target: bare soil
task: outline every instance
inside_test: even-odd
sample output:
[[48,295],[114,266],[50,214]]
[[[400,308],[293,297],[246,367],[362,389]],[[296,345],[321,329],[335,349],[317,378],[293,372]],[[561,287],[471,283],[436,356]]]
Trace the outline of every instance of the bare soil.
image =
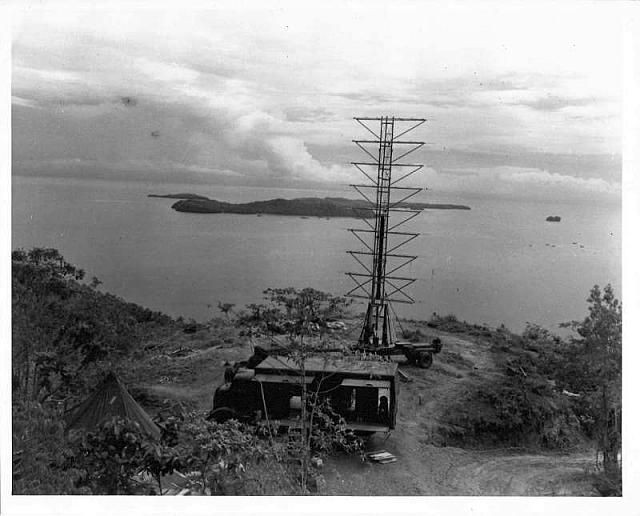
[[[593,487],[589,469],[595,460],[595,452],[584,450],[571,453],[545,453],[508,449],[465,449],[451,445],[443,437],[447,411],[470,389],[492,376],[501,374],[496,367],[489,342],[480,338],[442,332],[421,324],[420,329],[427,340],[438,336],[443,342],[443,351],[435,356],[433,366],[426,370],[400,362],[400,369],[412,379],[408,382],[401,382],[397,428],[388,435],[373,435],[366,443],[368,452],[383,449],[397,456],[397,463],[381,464],[364,461],[355,456],[338,455],[328,458],[321,471],[327,483],[319,494],[330,495],[430,495],[445,496],[468,495],[504,495],[519,496],[542,495],[599,496]],[[247,343],[232,330],[221,327],[204,329],[193,335],[178,334],[163,346],[164,376],[151,375],[144,381],[146,389],[159,398],[181,401],[201,410],[210,409],[214,389],[223,381],[224,363],[247,359],[252,354]],[[170,351],[189,347],[189,352],[180,356],[171,356]]]
[[480,380],[499,373],[493,361],[489,343],[481,339],[453,335],[422,327],[421,331],[430,338],[440,337],[444,345],[442,353],[435,356],[433,366],[427,370],[408,365],[399,366],[413,381],[400,385],[399,409],[396,429],[389,436],[375,435],[367,441],[367,451],[384,449],[395,455],[398,462],[385,464],[363,461],[359,458],[350,456],[333,457],[328,460],[324,473],[327,485],[324,495],[435,495],[439,496],[476,495],[490,496],[495,495],[525,496],[540,495],[599,496],[592,486],[588,469],[595,460],[595,453],[579,452],[569,454],[557,453],[525,453],[508,449],[496,450],[464,449],[446,444],[438,430],[447,411],[465,392]]

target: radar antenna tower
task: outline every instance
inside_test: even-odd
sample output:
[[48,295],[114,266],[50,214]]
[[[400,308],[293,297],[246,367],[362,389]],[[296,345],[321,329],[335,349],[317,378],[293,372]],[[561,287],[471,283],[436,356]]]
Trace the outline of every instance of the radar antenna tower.
[[369,181],[364,184],[350,184],[366,201],[366,206],[357,209],[359,217],[366,223],[366,227],[349,229],[363,247],[354,251],[347,251],[361,267],[359,272],[347,272],[356,285],[346,295],[350,297],[368,299],[368,305],[358,344],[359,348],[383,353],[394,348],[397,340],[391,318],[391,303],[415,303],[414,299],[405,290],[417,280],[400,273],[404,268],[417,259],[416,255],[404,254],[397,252],[420,234],[398,229],[417,216],[422,210],[414,209],[406,202],[424,189],[420,187],[399,186],[399,184],[423,168],[425,165],[402,162],[404,158],[425,145],[423,141],[399,140],[404,136],[425,123],[427,119],[415,118],[398,118],[385,116],[374,118],[358,117],[354,118],[374,139],[352,140],[367,156],[366,161],[351,162]]

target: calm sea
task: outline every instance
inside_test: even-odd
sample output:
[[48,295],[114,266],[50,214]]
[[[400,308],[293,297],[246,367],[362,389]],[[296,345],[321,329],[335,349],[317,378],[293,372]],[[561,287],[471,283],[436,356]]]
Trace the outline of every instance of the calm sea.
[[[48,246],[58,248],[67,259],[103,281],[103,289],[150,308],[203,321],[217,314],[218,300],[242,305],[261,300],[261,292],[268,287],[307,286],[344,295],[354,284],[343,272],[359,269],[345,250],[360,248],[347,228],[364,226],[357,220],[221,214],[198,215],[174,212],[170,207],[174,200],[147,198],[148,193],[196,192],[219,200],[236,202],[283,197],[354,195],[346,188],[341,192],[160,184],[14,176],[12,190],[12,247]],[[595,284],[611,283],[620,298],[621,284],[621,217],[620,206],[445,198],[431,192],[420,200],[428,202],[456,202],[471,205],[472,211],[428,210],[409,224],[423,235],[402,250],[421,257],[401,274],[419,278],[409,291],[418,303],[395,307],[400,317],[427,318],[434,312],[497,326],[502,323],[519,332],[528,320],[554,329],[559,322],[585,317],[588,291]],[[544,222],[547,215],[561,215],[561,223]]]

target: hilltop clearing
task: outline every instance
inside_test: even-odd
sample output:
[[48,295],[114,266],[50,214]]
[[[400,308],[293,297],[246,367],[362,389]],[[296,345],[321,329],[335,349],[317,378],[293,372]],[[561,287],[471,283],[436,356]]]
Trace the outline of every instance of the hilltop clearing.
[[[598,496],[589,468],[594,462],[595,453],[576,425],[554,420],[566,416],[571,421],[571,413],[551,408],[547,423],[557,432],[565,433],[565,441],[541,446],[542,436],[534,428],[517,436],[518,442],[496,441],[497,426],[488,432],[477,431],[478,419],[497,417],[494,408],[479,403],[475,396],[478,392],[508,383],[505,363],[518,355],[518,351],[500,350],[500,334],[483,327],[467,327],[470,332],[485,335],[443,331],[429,326],[427,322],[403,322],[408,331],[418,332],[425,340],[438,337],[444,342],[443,351],[435,358],[433,366],[427,370],[400,363],[401,370],[411,379],[400,384],[398,425],[389,436],[375,435],[365,443],[369,451],[384,449],[397,456],[397,463],[382,465],[363,461],[356,456],[338,455],[329,458],[323,470],[327,485],[320,494],[337,495],[544,495]],[[246,359],[251,353],[248,343],[226,319],[216,319],[193,334],[177,333],[153,350],[155,358],[149,358],[137,366],[133,376],[139,379],[137,393],[148,406],[159,408],[167,399],[201,409],[210,409],[213,390],[223,382],[224,363]],[[352,330],[334,333],[333,339],[343,341],[353,338],[353,329],[358,327],[359,318],[346,320],[344,325]],[[547,398],[550,407],[565,402],[562,392],[552,391]]]

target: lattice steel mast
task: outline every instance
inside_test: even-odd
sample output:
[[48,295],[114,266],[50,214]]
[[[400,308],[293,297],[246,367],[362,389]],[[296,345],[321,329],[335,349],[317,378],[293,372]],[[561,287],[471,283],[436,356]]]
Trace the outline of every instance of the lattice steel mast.
[[[423,146],[426,142],[398,140],[424,123],[426,119],[384,117],[372,118],[356,117],[355,120],[376,138],[372,140],[354,140],[354,142],[372,161],[351,163],[370,180],[369,184],[350,185],[369,203],[360,216],[368,227],[349,229],[364,246],[363,250],[347,251],[366,272],[347,272],[357,285],[346,295],[369,300],[365,319],[358,343],[361,348],[380,350],[393,347],[396,341],[394,329],[391,319],[391,302],[414,303],[414,299],[404,290],[417,279],[394,274],[413,262],[418,256],[395,252],[416,238],[420,234],[396,230],[401,226],[418,215],[422,211],[413,209],[405,202],[424,189],[419,187],[395,186],[421,169],[425,165],[400,163],[402,159]],[[399,177],[394,179],[394,169],[403,170]],[[391,199],[394,192],[400,192],[400,199]],[[397,146],[401,146],[397,156],[393,153]],[[372,243],[366,239],[366,235],[374,237]],[[371,188],[375,191],[375,202],[372,198]],[[397,213],[401,220],[392,220]],[[379,128],[373,129],[375,123],[379,124]],[[377,157],[375,149],[373,145],[377,145]]]

